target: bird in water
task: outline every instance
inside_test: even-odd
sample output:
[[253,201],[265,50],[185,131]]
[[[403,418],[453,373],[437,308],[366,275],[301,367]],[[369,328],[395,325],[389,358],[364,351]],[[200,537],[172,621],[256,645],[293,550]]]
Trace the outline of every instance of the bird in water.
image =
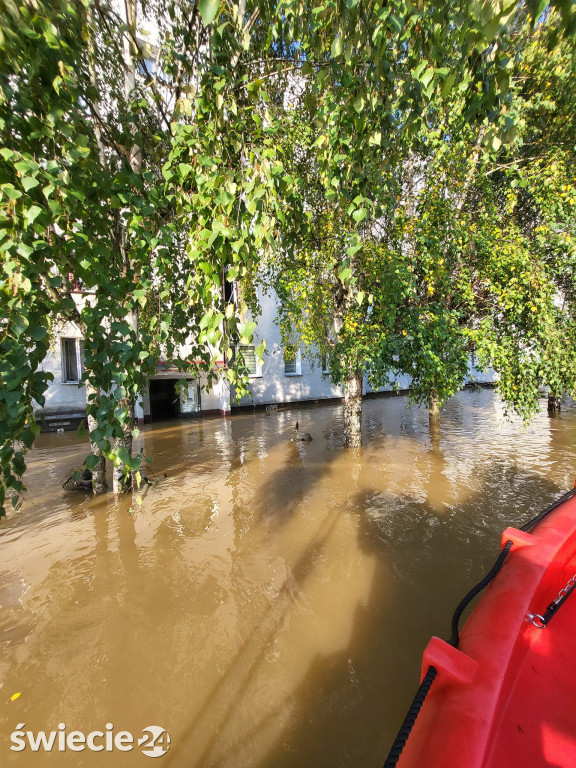
[[294,441],[309,442],[313,439],[309,432],[299,432],[299,422],[296,422],[295,429],[295,434],[289,438],[291,439],[289,440]]

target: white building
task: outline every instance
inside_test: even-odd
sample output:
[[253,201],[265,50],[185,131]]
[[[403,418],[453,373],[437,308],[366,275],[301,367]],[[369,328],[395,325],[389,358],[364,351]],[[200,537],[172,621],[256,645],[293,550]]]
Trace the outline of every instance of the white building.
[[[136,414],[141,423],[166,419],[230,415],[235,407],[260,407],[308,402],[339,400],[344,396],[342,387],[333,384],[319,359],[314,359],[300,347],[295,360],[285,360],[280,331],[275,321],[277,314],[276,297],[264,294],[261,298],[262,309],[252,346],[243,348],[243,354],[250,370],[250,382],[251,396],[236,400],[226,381],[221,381],[207,390],[205,374],[199,379],[179,371],[166,362],[158,362],[156,375],[149,379],[148,390],[137,405]],[[76,428],[85,417],[86,398],[84,385],[80,381],[83,371],[83,345],[82,334],[76,325],[68,322],[59,332],[52,352],[45,359],[42,367],[53,374],[54,380],[49,384],[44,407],[36,409],[37,416],[47,430]],[[479,372],[471,362],[468,380],[480,383],[494,382],[494,371]],[[267,342],[263,364],[258,361],[254,353],[255,348],[263,339]],[[410,386],[410,376],[399,376],[395,388],[405,392]],[[178,395],[174,385],[182,378],[188,382]],[[364,395],[377,394],[364,379]],[[392,391],[392,386],[377,391],[383,394]]]

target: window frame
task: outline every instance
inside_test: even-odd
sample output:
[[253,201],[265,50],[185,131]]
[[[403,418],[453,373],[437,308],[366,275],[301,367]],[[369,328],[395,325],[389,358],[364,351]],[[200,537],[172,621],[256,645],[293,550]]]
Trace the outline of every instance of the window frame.
[[[83,340],[76,337],[61,336],[60,341],[62,372],[62,384],[77,384],[81,382],[83,372],[84,368],[83,363]],[[76,370],[77,378],[72,378],[68,376],[68,363],[67,342],[73,342],[74,346]]]
[[[301,363],[301,348],[297,346],[295,359],[292,361],[286,361],[285,354],[285,348],[283,348],[282,353],[284,370],[283,372],[286,377],[302,376]],[[286,371],[286,365],[294,363],[295,371]]]
[[248,378],[262,378],[262,365],[260,361],[255,353],[256,345],[254,344],[249,345],[239,345],[238,352],[242,352],[243,349],[253,349],[254,351],[255,370],[253,373],[251,372],[248,373]]

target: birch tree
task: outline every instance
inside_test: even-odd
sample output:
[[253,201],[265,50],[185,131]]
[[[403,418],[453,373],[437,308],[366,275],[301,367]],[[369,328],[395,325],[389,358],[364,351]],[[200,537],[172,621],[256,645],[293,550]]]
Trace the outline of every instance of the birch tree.
[[[416,198],[424,199],[423,190],[463,147],[472,144],[472,166],[476,154],[493,151],[506,140],[509,128],[506,113],[510,103],[509,73],[514,26],[526,18],[526,12],[514,4],[471,6],[408,4],[362,6],[349,2],[346,12],[329,5],[303,13],[299,24],[306,41],[301,69],[302,97],[295,102],[298,112],[307,111],[309,122],[305,127],[299,117],[287,121],[286,145],[298,147],[291,152],[296,183],[292,199],[291,219],[308,222],[308,230],[287,238],[270,271],[282,301],[284,336],[293,335],[324,352],[331,352],[333,381],[343,384],[345,396],[345,443],[355,448],[360,444],[362,377],[369,369],[374,387],[386,383],[397,369],[409,369],[415,382],[413,396],[436,406],[460,379],[465,344],[457,343],[457,316],[449,312],[425,324],[422,313],[415,312],[418,291],[437,270],[442,257],[438,251],[415,264],[416,228],[423,211]],[[468,182],[466,163],[462,172],[448,174],[444,184],[455,183],[445,199],[447,206]],[[444,382],[445,372],[455,363],[449,384]],[[419,353],[416,371],[407,359]],[[418,337],[414,329],[414,315],[418,320]],[[422,344],[426,331],[431,344]],[[447,356],[449,341],[455,349]]]
[[[34,417],[34,402],[42,404],[49,377],[40,372],[40,363],[48,351],[51,325],[56,318],[77,317],[69,275],[91,295],[79,312],[84,331],[89,424],[93,451],[86,461],[89,468],[102,467],[102,455],[115,463],[115,490],[129,486],[142,458],[132,455],[135,400],[144,390],[161,352],[192,374],[225,375],[241,389],[241,365],[230,361],[224,373],[216,367],[219,354],[251,340],[254,326],[243,319],[245,300],[225,301],[222,282],[242,278],[258,253],[269,245],[277,230],[268,212],[275,177],[270,171],[273,153],[256,104],[260,97],[259,70],[242,68],[257,10],[240,14],[238,7],[206,3],[125,4],[125,18],[105,2],[64,1],[53,3],[2,3],[0,127],[4,141],[0,172],[1,244],[4,260],[2,378],[2,509],[7,493],[16,505],[23,486],[24,456],[38,430]],[[158,34],[154,45],[147,45],[137,7]]]

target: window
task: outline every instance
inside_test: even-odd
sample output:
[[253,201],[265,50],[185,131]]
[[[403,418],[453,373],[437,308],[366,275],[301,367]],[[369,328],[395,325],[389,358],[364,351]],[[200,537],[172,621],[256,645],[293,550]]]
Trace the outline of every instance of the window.
[[299,347],[295,345],[287,345],[284,349],[283,355],[284,361],[284,371],[285,375],[301,375],[301,356]]
[[245,365],[248,371],[249,376],[260,376],[261,374],[260,365],[255,353],[255,346],[249,345],[240,345],[240,351]]
[[143,76],[148,78],[154,76],[156,69],[156,63],[155,59],[147,57],[137,62],[137,70],[139,74]]
[[230,280],[227,275],[224,276],[223,285],[223,294],[225,305],[231,302],[236,303],[238,299],[238,295],[237,284],[235,280]]
[[82,350],[83,344],[81,340],[74,338],[61,338],[63,383],[77,383],[80,379],[82,368]]
[[323,375],[328,375],[330,371],[329,370],[329,359],[327,354],[323,354],[321,357],[321,371]]
[[194,404],[197,398],[197,385],[195,381],[188,381],[187,397],[188,401]]

